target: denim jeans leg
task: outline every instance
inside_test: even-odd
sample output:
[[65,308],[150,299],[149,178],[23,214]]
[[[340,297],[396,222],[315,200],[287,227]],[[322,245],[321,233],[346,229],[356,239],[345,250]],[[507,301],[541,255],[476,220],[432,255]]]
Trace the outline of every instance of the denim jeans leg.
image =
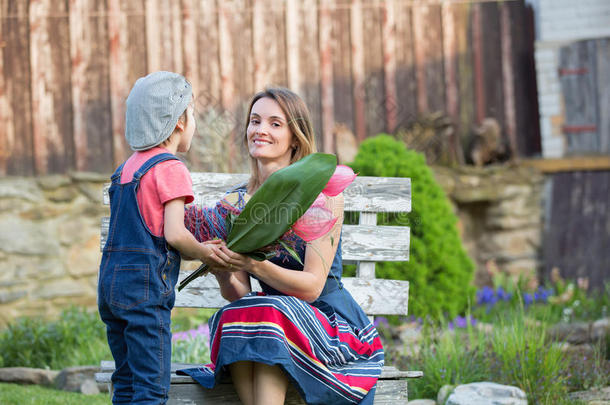
[[125,333],[133,375],[133,382],[134,394],[131,404],[164,404],[167,400],[170,382],[171,362],[171,334],[169,328],[170,312],[158,306],[145,306],[130,310],[130,318]]
[[102,306],[100,308],[100,314],[107,327],[107,337],[109,346],[115,362],[115,370],[112,375],[113,391],[113,396],[112,400],[113,404],[126,404],[131,403],[133,395],[133,376],[127,358],[127,346],[125,341],[123,332],[125,327],[125,321],[114,317],[107,309]]

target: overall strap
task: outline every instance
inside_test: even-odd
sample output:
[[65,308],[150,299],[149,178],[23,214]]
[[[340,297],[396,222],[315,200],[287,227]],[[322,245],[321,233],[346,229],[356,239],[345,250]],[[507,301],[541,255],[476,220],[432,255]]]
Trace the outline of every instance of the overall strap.
[[181,160],[174,155],[170,153],[162,153],[152,157],[148,160],[134,173],[132,181],[139,181],[143,175],[147,173],[152,167],[161,162],[169,160]]
[[121,180],[120,179],[125,162],[123,162],[115,171],[111,177],[112,184],[113,183],[117,183]]

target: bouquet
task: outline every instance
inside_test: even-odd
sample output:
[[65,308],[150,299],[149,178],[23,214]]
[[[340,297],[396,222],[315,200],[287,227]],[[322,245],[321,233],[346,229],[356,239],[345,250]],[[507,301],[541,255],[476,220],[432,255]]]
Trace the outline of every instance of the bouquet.
[[[258,260],[264,260],[274,256],[281,246],[300,262],[300,259],[291,246],[295,235],[307,242],[317,239],[325,234],[333,227],[337,220],[326,205],[326,198],[340,194],[356,177],[351,168],[341,165],[337,166],[335,155],[314,153],[272,174],[252,196],[240,191],[230,192],[213,207],[190,207],[187,212],[186,225],[200,243],[217,237],[225,241],[229,249],[246,255]],[[189,282],[206,273],[207,265],[203,264],[180,283],[178,290],[182,290]]]

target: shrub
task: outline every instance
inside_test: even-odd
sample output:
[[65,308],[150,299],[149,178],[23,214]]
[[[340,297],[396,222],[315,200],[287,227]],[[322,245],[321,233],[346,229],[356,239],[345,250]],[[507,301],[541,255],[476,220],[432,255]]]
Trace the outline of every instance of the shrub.
[[456,228],[457,219],[444,192],[435,180],[432,172],[426,164],[424,156],[416,152],[407,150],[404,144],[387,135],[380,135],[364,141],[361,145],[355,160],[350,166],[362,176],[401,177],[410,177],[412,189],[412,212],[406,215],[379,214],[378,224],[389,225],[401,224],[410,226],[411,231],[410,246],[410,258],[408,262],[390,262],[380,263],[377,267],[377,277],[409,280],[413,288],[409,298],[409,306],[413,314],[420,317],[429,315],[437,319],[444,315],[451,318],[465,311],[474,294],[472,282],[475,267],[464,250]]
[[88,312],[84,309],[73,307],[62,312],[58,320],[49,322],[39,318],[20,318],[11,324],[4,330],[0,332],[0,367],[27,367],[60,369],[71,366],[99,364],[100,360],[110,358],[110,352],[106,342],[105,327],[97,313]]

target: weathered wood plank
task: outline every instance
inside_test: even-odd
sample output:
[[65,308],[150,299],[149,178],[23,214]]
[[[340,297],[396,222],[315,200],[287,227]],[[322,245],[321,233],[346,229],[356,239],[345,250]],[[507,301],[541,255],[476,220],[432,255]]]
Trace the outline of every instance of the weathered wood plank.
[[462,150],[467,150],[466,146],[469,140],[471,128],[475,119],[475,103],[473,69],[473,56],[472,25],[470,19],[470,4],[456,4],[451,7],[454,12],[454,25],[457,51],[456,60],[457,65],[458,99],[458,118],[456,130],[459,138],[459,142]]
[[481,29],[484,34],[482,41],[482,74],[483,86],[485,94],[485,117],[492,117],[496,119],[502,129],[502,137],[506,138],[506,124],[504,104],[505,100],[503,79],[502,60],[501,26],[499,8],[498,3],[492,2],[478,4],[481,8]]
[[398,106],[397,101],[396,74],[397,65],[396,62],[396,8],[395,2],[391,0],[387,0],[382,6],[382,34],[383,56],[384,87],[385,97],[385,119],[387,131],[392,134],[396,129],[397,125]]
[[610,156],[591,155],[589,156],[584,156],[550,159],[523,159],[520,163],[525,166],[535,167],[537,169],[545,173],[567,172],[580,171],[606,171],[610,170]]
[[599,140],[597,128],[599,111],[595,68],[596,50],[595,41],[580,41],[561,48],[559,55],[559,75],[565,107],[565,122],[563,128],[563,132],[567,142],[567,153],[574,153],[599,152]]
[[597,46],[596,64],[597,84],[597,94],[599,111],[598,124],[599,150],[602,153],[610,154],[610,40],[606,38],[596,40]]
[[73,167],[72,117],[71,110],[70,72],[71,70],[69,45],[69,31],[67,2],[55,0],[30,1],[29,8],[31,84],[33,128],[33,142],[36,172],[38,174],[65,172]]
[[[177,20],[182,22],[182,36],[183,40],[180,48],[183,55],[183,73],[186,79],[191,83],[194,94],[194,100],[200,90],[197,61],[199,53],[197,37],[197,20],[199,16],[197,13],[197,6],[193,0],[183,0],[180,2],[181,10],[181,14]],[[207,45],[204,49],[207,51]]]
[[319,37],[319,31],[320,27],[318,19],[318,13],[319,9],[317,0],[300,0],[299,21],[299,49],[300,71],[299,73],[302,78],[299,95],[303,98],[311,114],[311,118],[316,136],[316,142],[318,149],[321,149],[322,141],[322,115],[320,81],[321,77],[320,66]]
[[[333,101],[335,129],[340,125],[346,126],[350,131],[354,132],[352,92],[351,71],[351,59],[350,26],[349,0],[338,0],[335,7],[332,11],[332,37],[333,45],[332,49],[333,69],[332,79],[334,103]],[[335,149],[337,148],[337,139],[334,139]]]
[[81,171],[104,172],[111,172],[113,167],[111,143],[107,141],[112,134],[110,110],[111,106],[109,91],[109,56],[107,20],[103,17],[106,10],[106,3],[101,0],[80,0],[70,2],[69,18],[70,28],[71,78],[73,118],[73,137],[75,148],[75,169]]
[[[414,378],[419,378],[424,374],[420,371],[402,371],[393,366],[386,366],[383,367],[382,372],[379,378],[389,380],[393,379]],[[172,383],[194,383],[194,380],[189,376],[177,375],[175,371],[182,369],[196,367],[201,364],[172,362],[171,369],[172,374],[171,379]],[[115,367],[115,362],[112,360],[102,360],[100,363],[100,372],[96,377],[96,381],[103,383],[110,382],[110,372],[114,371]],[[225,376],[225,378],[220,381],[225,383],[231,381],[230,376]]]
[[480,124],[485,117],[486,113],[486,104],[483,74],[483,49],[482,12],[480,3],[473,3],[471,7],[472,45],[473,58],[472,60],[474,75],[473,75],[475,110],[475,115],[476,123]]
[[[408,281],[378,279],[366,280],[347,277],[342,279],[344,287],[351,294],[367,315],[406,315],[408,311],[408,299],[409,285]],[[228,303],[220,294],[217,282],[213,276],[204,276],[192,282],[176,295],[176,307],[220,308]],[[180,275],[180,281],[188,275],[183,271]],[[253,290],[260,289],[253,284]]]
[[415,76],[414,46],[412,16],[412,4],[401,1],[395,1],[396,27],[396,47],[395,51],[397,68],[396,73],[397,105],[397,127],[402,128],[406,127],[414,120],[417,115],[417,85]]
[[[344,192],[345,204],[345,211],[360,211],[385,213],[394,212],[411,212],[411,184],[409,178],[379,177],[358,176],[354,181]],[[236,186],[247,182],[248,174],[212,173],[191,173],[196,204],[210,205],[221,199],[226,191]],[[103,191],[104,204],[109,204],[108,192],[109,184],[106,184]]]
[[535,33],[533,11],[531,6],[524,2],[513,2],[504,3],[503,7],[508,8],[511,22],[510,26],[513,49],[510,57],[514,73],[514,88],[516,104],[515,111],[517,142],[519,156],[532,156],[541,155],[541,141],[538,114],[539,110],[538,105],[534,51]]
[[0,4],[0,17],[2,21],[0,32],[0,123],[0,175],[12,174],[21,175],[33,175],[34,167],[32,140],[32,110],[30,85],[31,81],[30,73],[28,7],[28,3],[3,0]]
[[374,136],[387,130],[386,126],[386,122],[384,78],[384,63],[382,29],[382,11],[378,4],[372,5],[364,3],[367,7],[364,13],[363,26],[363,37],[365,38],[364,55],[364,59],[365,79],[364,83],[365,95],[365,106],[366,136]]
[[[168,404],[182,405],[187,404],[216,403],[241,405],[230,378],[223,380],[213,389],[207,389],[196,383],[188,376],[181,376],[171,373],[172,383],[170,390]],[[407,380],[387,376],[391,374],[396,374],[395,367],[385,367],[378,381],[374,401],[374,405],[394,405],[407,402]],[[95,378],[97,383],[110,383],[111,372],[114,368],[114,361],[102,361],[102,368],[104,372],[96,373]],[[287,393],[285,404],[290,405],[295,404],[306,404],[291,383]],[[401,378],[420,377],[421,372],[401,372]],[[192,367],[197,365],[172,364],[172,372],[179,368]]]
[[285,26],[286,48],[286,69],[288,88],[297,93],[297,94],[301,94],[301,77],[299,69],[299,35],[298,26],[300,17],[299,2],[298,0],[285,0]]
[[514,76],[512,52],[513,46],[511,32],[511,20],[509,7],[507,3],[503,3],[499,4],[500,10],[501,35],[502,75],[504,102],[504,107],[505,127],[511,154],[511,156],[517,156],[518,150],[516,127],[516,103],[514,87],[515,82]]
[[366,138],[366,126],[365,113],[366,109],[365,100],[366,94],[365,90],[364,49],[363,18],[362,5],[361,0],[352,0],[350,7],[350,35],[352,54],[352,65],[351,63],[354,112],[354,125],[356,137],[360,143]]
[[[408,261],[409,257],[409,228],[405,226],[381,226],[359,225],[344,225],[342,235],[342,246],[343,260],[347,262],[364,261],[372,262],[375,261]],[[109,225],[109,218],[105,216],[102,220],[100,244],[101,248],[105,245],[107,237]]]
[[333,133],[334,125],[334,105],[333,82],[332,47],[332,43],[331,39],[332,31],[331,5],[330,0],[321,0],[319,4],[320,5],[319,20],[319,42],[320,64],[320,82],[321,96],[322,118],[322,151],[328,153],[334,153]]

